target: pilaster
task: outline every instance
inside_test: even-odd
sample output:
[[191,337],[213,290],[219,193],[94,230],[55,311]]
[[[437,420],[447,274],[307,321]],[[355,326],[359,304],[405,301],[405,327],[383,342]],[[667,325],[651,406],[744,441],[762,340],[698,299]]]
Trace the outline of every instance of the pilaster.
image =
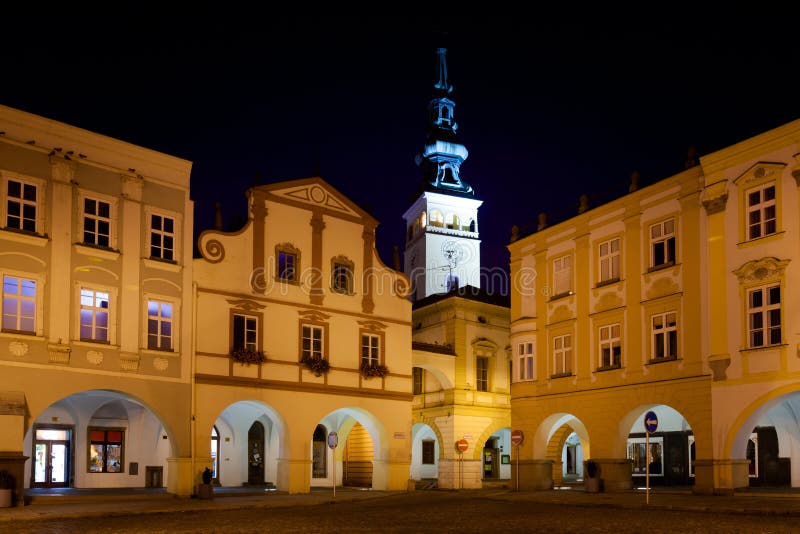
[[322,264],[322,254],[323,232],[325,225],[321,210],[314,209],[310,222],[312,229],[312,256],[311,261],[312,271],[310,294],[310,303],[316,305],[322,305],[324,297],[323,287]]
[[727,287],[728,273],[726,267],[725,210],[728,197],[727,186],[727,180],[721,180],[706,186],[701,196],[701,201],[706,212],[708,224],[708,283],[709,317],[713,318],[709,323],[709,346],[710,352],[709,359],[714,376],[714,381],[724,380],[726,376],[725,372],[730,362],[730,356],[728,352],[727,307]]
[[[72,240],[71,236],[73,215],[73,185],[76,167],[75,162],[65,160],[57,156],[50,156],[52,182],[49,203],[48,230],[50,241],[50,269],[48,274],[49,298],[48,308],[55,310],[71,310],[71,252]],[[49,314],[48,338],[51,343],[60,344],[71,339],[69,328],[70,320],[70,312]]]
[[[125,353],[120,362],[122,370],[138,370],[138,354],[141,343],[139,338],[141,318],[139,313],[142,299],[141,284],[141,257],[147,257],[150,252],[144,253],[142,238],[143,232],[149,238],[150,221],[143,221],[141,200],[144,180],[141,176],[121,175],[123,193],[120,207],[121,213],[119,230],[122,267],[119,297],[119,343],[121,352]],[[182,257],[191,252],[182,251]]]

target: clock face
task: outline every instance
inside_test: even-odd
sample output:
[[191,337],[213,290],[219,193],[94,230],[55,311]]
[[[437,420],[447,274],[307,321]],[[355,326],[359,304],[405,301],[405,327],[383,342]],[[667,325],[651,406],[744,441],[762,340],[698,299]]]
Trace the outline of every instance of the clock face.
[[451,265],[458,265],[464,258],[464,247],[456,241],[449,240],[451,241],[445,241],[442,245],[441,250],[443,258]]

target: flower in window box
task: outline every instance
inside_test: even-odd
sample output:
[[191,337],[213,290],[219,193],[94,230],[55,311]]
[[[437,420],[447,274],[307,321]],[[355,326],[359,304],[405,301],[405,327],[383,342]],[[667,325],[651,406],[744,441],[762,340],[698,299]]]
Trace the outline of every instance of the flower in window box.
[[377,377],[385,377],[389,372],[387,367],[383,365],[379,364],[372,364],[362,360],[360,367],[360,371],[362,375],[366,378]]
[[315,374],[315,376],[320,376],[327,373],[330,369],[330,365],[327,359],[320,357],[305,357],[301,359],[301,362],[307,369]]
[[258,364],[265,362],[266,358],[262,351],[254,351],[241,348],[231,350],[230,356],[233,360],[244,365],[249,365],[253,363]]

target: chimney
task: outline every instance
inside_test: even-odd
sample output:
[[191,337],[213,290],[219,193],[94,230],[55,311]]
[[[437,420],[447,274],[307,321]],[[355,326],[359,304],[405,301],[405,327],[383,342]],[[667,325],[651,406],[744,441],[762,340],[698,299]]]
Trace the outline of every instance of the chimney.
[[400,261],[399,246],[394,244],[393,249],[393,255],[392,262],[394,270],[398,271],[402,271]]
[[215,204],[215,208],[214,229],[222,232],[223,228],[223,221],[221,209],[221,202],[216,200]]

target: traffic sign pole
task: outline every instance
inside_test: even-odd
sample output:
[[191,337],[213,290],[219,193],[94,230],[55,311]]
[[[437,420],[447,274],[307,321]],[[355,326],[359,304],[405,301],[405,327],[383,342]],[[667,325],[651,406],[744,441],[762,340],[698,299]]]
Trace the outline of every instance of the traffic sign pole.
[[338,444],[338,432],[330,432],[328,436],[327,442],[332,451],[333,455],[333,491],[333,497],[335,500],[336,492],[336,463],[335,450]]
[[519,481],[519,454],[520,456],[519,448],[524,439],[524,435],[522,430],[514,430],[511,434],[511,442],[516,448],[516,470],[515,491],[518,492],[520,484]]
[[648,411],[644,417],[644,423],[646,434],[646,449],[645,453],[646,471],[646,504],[649,504],[649,494],[650,490],[649,481],[649,475],[650,455],[649,438],[650,434],[656,432],[658,425],[658,418],[654,411]]

